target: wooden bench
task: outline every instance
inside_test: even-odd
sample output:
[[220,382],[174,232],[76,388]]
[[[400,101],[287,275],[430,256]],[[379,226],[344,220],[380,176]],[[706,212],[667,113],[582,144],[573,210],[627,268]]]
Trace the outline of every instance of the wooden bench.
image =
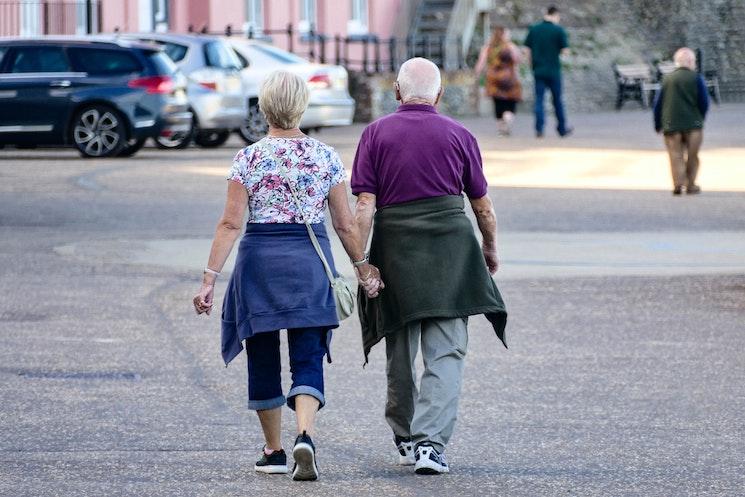
[[654,84],[654,80],[651,69],[647,64],[625,64],[627,65],[614,64],[613,68],[618,88],[616,104],[616,109],[621,109],[625,100],[636,100],[644,107],[649,106],[649,95],[655,90],[649,86]]
[[[638,100],[643,108],[651,107],[657,94],[660,89],[663,78],[674,71],[676,67],[674,61],[661,61],[656,64],[653,72],[649,65],[645,64],[613,65],[618,87],[618,93],[615,108],[620,110],[626,100]],[[719,104],[721,100],[717,70],[707,70],[702,73],[708,92],[715,103]]]
[[[718,74],[716,70],[707,70],[702,73],[709,94],[716,104],[720,104],[720,91],[719,87]],[[663,61],[656,64],[657,74],[657,79],[659,83],[654,84],[653,93],[655,94],[661,87],[662,78],[667,75],[673,72],[676,68],[675,63],[671,61]],[[654,94],[651,99],[652,101],[654,98]]]

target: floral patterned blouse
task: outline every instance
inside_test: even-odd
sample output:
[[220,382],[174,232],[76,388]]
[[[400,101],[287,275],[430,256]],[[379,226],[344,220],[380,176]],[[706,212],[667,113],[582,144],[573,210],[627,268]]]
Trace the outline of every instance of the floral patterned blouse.
[[[262,140],[241,150],[236,156],[227,179],[241,183],[248,190],[249,223],[302,223],[306,220],[311,223],[324,223],[326,203],[330,189],[346,180],[346,173],[338,153],[331,147],[311,137],[291,138],[267,137]],[[282,161],[303,207],[302,218],[298,216],[297,209],[290,190],[286,184],[279,166],[265,147],[272,147],[277,158]]]

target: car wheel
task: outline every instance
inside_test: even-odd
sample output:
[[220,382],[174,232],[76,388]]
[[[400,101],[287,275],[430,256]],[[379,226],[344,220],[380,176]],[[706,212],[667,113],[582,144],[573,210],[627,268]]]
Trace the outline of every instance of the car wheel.
[[229,138],[230,134],[230,130],[216,130],[212,131],[198,131],[194,138],[194,142],[201,147],[212,148],[223,145]]
[[131,157],[141,149],[144,145],[147,139],[148,138],[141,138],[139,139],[133,139],[129,140],[125,146],[118,155],[118,157]]
[[126,145],[125,127],[123,120],[117,112],[109,107],[102,105],[91,105],[83,108],[77,112],[73,121],[72,136],[72,142],[84,158],[95,158],[116,156]]
[[245,142],[250,145],[262,139],[268,133],[268,124],[264,116],[259,109],[258,103],[254,103],[249,105],[247,117],[243,124],[239,129],[239,133]]
[[158,148],[163,149],[183,149],[189,146],[194,135],[194,128],[192,127],[187,131],[177,132],[167,136],[159,136],[155,138],[155,143]]

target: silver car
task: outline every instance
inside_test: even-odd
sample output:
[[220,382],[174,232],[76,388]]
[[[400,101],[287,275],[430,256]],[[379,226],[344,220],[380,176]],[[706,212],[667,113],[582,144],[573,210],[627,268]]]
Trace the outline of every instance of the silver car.
[[243,139],[250,145],[265,136],[268,129],[266,122],[258,107],[258,93],[260,86],[267,75],[273,71],[280,69],[290,71],[299,75],[307,81],[310,91],[309,105],[300,122],[300,127],[305,130],[333,126],[351,125],[355,109],[355,102],[349,94],[347,70],[340,66],[312,63],[303,58],[269,44],[255,40],[232,38],[225,38],[235,51],[243,67],[241,73],[248,99],[248,118],[239,131]]
[[121,36],[155,43],[163,46],[164,51],[177,65],[188,79],[187,94],[194,116],[194,126],[190,133],[175,134],[169,137],[159,137],[157,141],[159,146],[166,148],[182,148],[187,147],[192,138],[196,144],[205,147],[214,147],[222,145],[229,137],[231,132],[244,125],[247,112],[247,102],[240,72],[241,62],[230,47],[220,38],[203,35],[146,33]]

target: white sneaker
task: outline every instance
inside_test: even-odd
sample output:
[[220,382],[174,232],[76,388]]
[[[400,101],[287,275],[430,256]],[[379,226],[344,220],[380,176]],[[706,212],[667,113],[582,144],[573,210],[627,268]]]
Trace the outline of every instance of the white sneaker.
[[423,475],[434,475],[446,473],[449,473],[449,469],[444,454],[441,454],[431,446],[427,445],[421,445],[416,449],[415,460],[415,473]]
[[402,440],[397,443],[398,454],[399,452],[398,464],[402,466],[410,466],[414,465],[416,461],[415,459],[414,446],[413,442],[409,441]]

